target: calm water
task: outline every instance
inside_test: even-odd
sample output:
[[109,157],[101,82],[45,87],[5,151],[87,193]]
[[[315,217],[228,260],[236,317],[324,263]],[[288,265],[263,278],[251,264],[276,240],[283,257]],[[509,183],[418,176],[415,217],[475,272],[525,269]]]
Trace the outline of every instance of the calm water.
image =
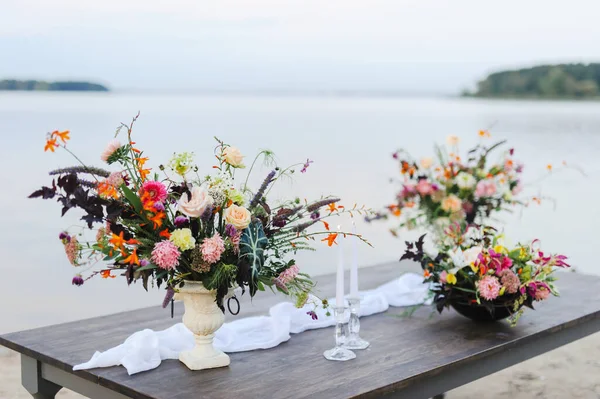
[[[70,148],[90,164],[101,165],[98,156],[120,122],[127,122],[140,109],[141,115],[135,131],[135,140],[151,159],[153,168],[166,161],[174,151],[194,151],[199,165],[209,172],[212,162],[213,136],[218,136],[250,155],[265,147],[275,151],[282,165],[311,159],[315,161],[306,174],[297,176],[293,182],[280,185],[276,194],[314,198],[323,193],[339,194],[350,207],[355,202],[376,207],[389,203],[396,189],[388,180],[396,175],[396,166],[389,156],[398,147],[404,147],[416,155],[431,155],[433,141],[443,142],[448,134],[461,135],[463,149],[476,142],[476,131],[494,124],[493,139],[508,139],[526,165],[526,181],[533,181],[544,173],[546,163],[560,164],[564,160],[584,168],[588,176],[584,177],[571,170],[557,173],[541,185],[530,186],[528,194],[541,194],[557,199],[556,209],[550,201],[527,209],[521,214],[502,215],[507,235],[515,242],[538,237],[549,250],[567,253],[580,272],[600,274],[600,266],[595,265],[600,171],[600,103],[487,101],[454,99],[389,98],[279,97],[172,95],[3,93],[0,97],[0,130],[4,138],[0,166],[5,195],[0,196],[3,222],[1,233],[3,261],[0,265],[3,278],[0,317],[0,333],[8,331],[127,310],[159,303],[163,290],[147,293],[138,285],[127,287],[123,280],[91,280],[81,288],[71,286],[72,269],[56,236],[61,229],[80,224],[75,212],[61,220],[59,205],[49,201],[25,199],[33,190],[49,182],[46,170],[75,163],[65,152],[43,153],[44,133],[56,129],[72,130]],[[365,224],[360,221],[357,228],[375,244],[375,250],[362,245],[359,249],[359,265],[365,266],[397,259],[404,250],[403,240],[393,238],[387,231],[391,223]],[[304,270],[315,275],[333,272],[338,251],[318,245],[318,251],[297,256],[298,262]],[[269,170],[257,170],[252,181],[259,182]],[[350,220],[333,221],[350,229]],[[414,238],[415,231],[402,238]],[[350,255],[350,246],[346,245],[347,259]]]

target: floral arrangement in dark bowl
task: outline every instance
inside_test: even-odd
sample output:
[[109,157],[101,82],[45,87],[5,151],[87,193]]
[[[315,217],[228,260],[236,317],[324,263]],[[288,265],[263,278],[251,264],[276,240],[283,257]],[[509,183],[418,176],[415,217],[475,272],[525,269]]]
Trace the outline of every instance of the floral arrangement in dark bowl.
[[509,318],[512,325],[515,325],[522,314],[525,306],[533,309],[534,302],[546,300],[551,295],[558,296],[558,291],[554,283],[556,279],[553,273],[558,268],[568,268],[567,256],[548,254],[541,251],[538,240],[509,249],[499,244],[503,237],[492,227],[468,227],[464,229],[456,222],[445,231],[450,241],[440,246],[437,255],[431,256],[423,250],[425,234],[413,243],[407,242],[407,249],[401,260],[407,259],[417,261],[424,270],[424,281],[429,284],[435,307],[441,313],[444,308],[452,307],[460,314],[477,321],[494,321]]
[[[153,173],[147,165],[148,158],[132,139],[132,131],[137,115],[129,125],[122,125],[100,158],[111,167],[111,171],[86,165],[68,149],[69,131],[48,134],[45,150],[54,152],[59,147],[74,155],[80,165],[49,172],[54,178],[51,186],[42,188],[31,194],[31,198],[54,199],[62,205],[62,216],[75,207],[84,212],[82,219],[89,228],[97,227],[94,240],[84,241],[84,226],[76,233],[62,231],[59,236],[71,264],[81,270],[73,279],[73,284],[81,285],[91,277],[115,278],[120,273],[130,283],[140,279],[147,290],[149,279],[158,287],[166,286],[165,307],[177,292],[184,301],[186,309],[183,322],[196,334],[205,335],[223,323],[224,299],[230,297],[235,286],[248,291],[251,296],[268,288],[293,297],[298,307],[304,306],[314,285],[309,276],[301,272],[292,256],[300,250],[315,250],[311,245],[319,236],[330,246],[349,234],[368,244],[360,234],[329,231],[328,218],[341,215],[368,214],[369,210],[364,207],[344,208],[336,197],[326,197],[310,202],[298,198],[274,204],[267,200],[269,192],[276,182],[300,169],[304,174],[312,161],[281,168],[274,165],[273,152],[262,150],[252,162],[248,175],[261,158],[274,168],[257,189],[248,186],[248,176],[241,185],[236,184],[236,176],[244,167],[244,157],[238,149],[217,139],[214,155],[216,162],[213,174],[201,177],[190,152],[175,154],[166,166],[160,166],[160,173]],[[197,347],[181,359],[192,369],[214,367],[230,364],[227,356],[213,348],[211,338],[207,348]],[[120,133],[126,140],[123,144],[117,139]],[[317,232],[310,229],[321,225]]]
[[[426,157],[417,161],[404,150],[398,150],[392,156],[399,164],[401,190],[397,194],[394,203],[368,220],[387,218],[391,215],[400,218],[400,224],[391,231],[395,236],[400,228],[426,227],[438,240],[443,234],[443,230],[455,221],[467,225],[476,224],[489,224],[490,218],[501,211],[511,211],[514,206],[527,206],[530,202],[541,203],[541,196],[520,198],[524,186],[522,178],[523,165],[514,158],[514,148],[498,151],[507,143],[503,141],[488,145],[484,142],[490,138],[490,133],[486,130],[479,131],[480,143],[469,150],[464,157],[460,155],[458,136],[448,136],[447,146],[435,146],[436,158]],[[552,165],[546,165],[549,172],[553,170]],[[498,156],[492,160],[492,155],[498,152]]]

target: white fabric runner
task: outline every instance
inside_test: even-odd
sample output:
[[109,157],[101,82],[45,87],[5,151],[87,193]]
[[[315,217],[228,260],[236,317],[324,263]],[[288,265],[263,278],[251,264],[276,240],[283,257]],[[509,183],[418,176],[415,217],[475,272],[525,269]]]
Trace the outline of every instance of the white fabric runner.
[[[290,334],[296,334],[307,330],[328,327],[335,324],[333,315],[327,316],[324,308],[317,309],[318,320],[314,320],[306,313],[314,308],[311,304],[299,309],[289,302],[283,302],[270,307],[269,316],[262,316],[243,318],[224,324],[215,334],[214,346],[228,353],[272,348],[290,339]],[[167,329],[157,332],[147,329],[135,333],[128,337],[123,344],[103,352],[95,352],[90,361],[74,366],[72,370],[79,370],[120,365],[125,367],[129,375],[156,368],[164,359],[178,359],[179,352],[192,349],[194,345],[193,335],[181,322]],[[422,304],[428,296],[428,286],[424,284],[422,276],[412,273],[408,273],[375,289],[361,292],[361,304],[359,316],[366,316],[386,311],[389,306],[409,306]],[[332,304],[334,299],[329,300]]]

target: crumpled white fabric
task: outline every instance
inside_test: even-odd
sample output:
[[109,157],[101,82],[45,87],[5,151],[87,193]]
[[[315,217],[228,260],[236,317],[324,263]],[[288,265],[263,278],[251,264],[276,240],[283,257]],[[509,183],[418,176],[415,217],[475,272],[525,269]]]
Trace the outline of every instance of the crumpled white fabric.
[[[290,334],[297,334],[307,330],[328,327],[336,324],[333,315],[327,316],[325,310],[321,308],[314,309],[310,302],[302,308],[298,309],[292,303],[286,302],[279,303],[270,308],[268,316],[241,318],[223,325],[215,334],[214,347],[228,353],[272,348],[290,339]],[[73,371],[119,365],[125,366],[129,375],[156,368],[164,359],[177,359],[180,352],[192,349],[194,345],[194,336],[181,322],[167,329],[156,332],[147,328],[128,337],[123,344],[103,352],[96,352],[88,362],[74,366]],[[386,311],[391,306],[410,306],[424,303],[428,296],[428,286],[424,284],[422,276],[412,273],[408,273],[375,289],[361,292],[361,303],[359,316],[366,316]],[[306,313],[313,310],[317,313],[319,319],[313,320]],[[330,298],[329,302],[334,303],[335,298]]]

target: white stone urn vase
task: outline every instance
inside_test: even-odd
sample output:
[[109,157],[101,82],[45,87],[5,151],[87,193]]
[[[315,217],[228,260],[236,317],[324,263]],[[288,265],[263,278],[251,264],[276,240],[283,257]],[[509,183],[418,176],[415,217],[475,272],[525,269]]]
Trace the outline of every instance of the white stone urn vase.
[[183,317],[183,324],[194,334],[195,342],[195,346],[192,350],[181,352],[179,356],[179,360],[192,370],[198,370],[228,366],[230,362],[229,356],[214,347],[213,344],[214,333],[224,324],[224,315],[215,302],[216,296],[216,291],[206,289],[201,282],[186,280],[184,286],[180,288],[177,297],[183,300],[185,311]]

